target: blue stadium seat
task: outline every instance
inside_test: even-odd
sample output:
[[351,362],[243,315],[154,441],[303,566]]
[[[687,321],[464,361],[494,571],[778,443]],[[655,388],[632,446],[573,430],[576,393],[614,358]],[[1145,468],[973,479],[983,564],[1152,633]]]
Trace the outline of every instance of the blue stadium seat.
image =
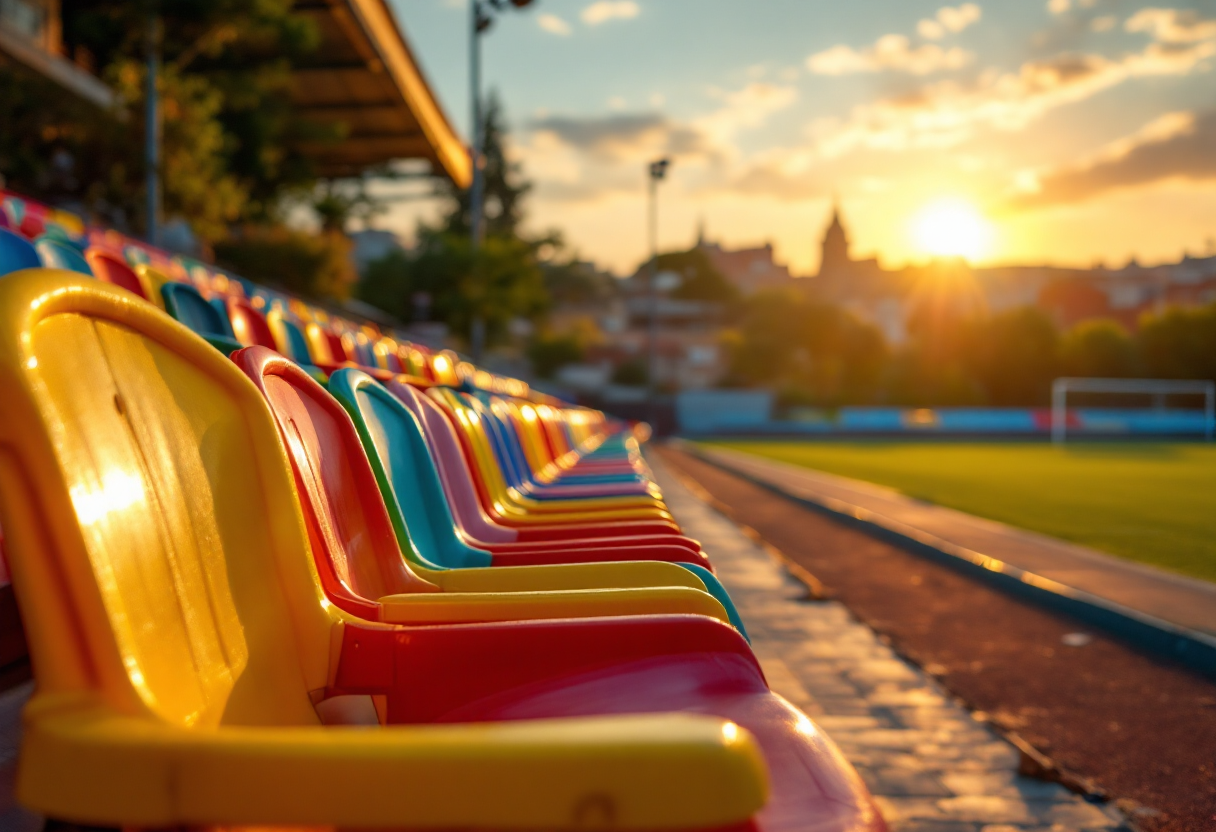
[[237,340],[226,312],[204,299],[197,289],[189,284],[173,282],[164,284],[161,288],[166,310],[171,316],[202,337],[226,355],[236,350],[241,349],[243,345]]
[[41,268],[42,263],[37,251],[31,243],[18,234],[8,230],[0,229],[0,275],[6,274],[28,268]]
[[92,277],[93,273],[88,263],[79,249],[72,245],[54,237],[42,236],[33,243],[41,260],[41,264],[48,268],[62,269],[77,272]]

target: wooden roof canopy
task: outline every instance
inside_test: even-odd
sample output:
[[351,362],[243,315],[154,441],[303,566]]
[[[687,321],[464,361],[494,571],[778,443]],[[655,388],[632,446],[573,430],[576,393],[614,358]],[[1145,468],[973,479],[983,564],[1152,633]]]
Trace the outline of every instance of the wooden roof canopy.
[[472,177],[468,151],[453,129],[425,79],[386,0],[297,0],[295,10],[314,19],[321,36],[319,47],[293,71],[293,100],[308,116],[329,122],[342,122],[348,129],[346,137],[336,142],[307,144],[303,150],[314,162],[320,175],[327,177],[355,176],[371,166],[395,160],[428,159],[434,172],[445,176],[461,187],[467,187]]

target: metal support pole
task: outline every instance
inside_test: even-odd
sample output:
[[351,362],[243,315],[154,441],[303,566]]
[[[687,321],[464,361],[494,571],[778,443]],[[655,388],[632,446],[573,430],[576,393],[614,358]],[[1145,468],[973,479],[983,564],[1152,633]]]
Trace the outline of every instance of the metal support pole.
[[1214,428],[1216,430],[1216,384],[1209,382],[1206,387],[1204,396],[1205,404],[1205,440],[1209,442],[1213,441]]
[[482,206],[484,185],[482,163],[482,121],[480,101],[480,24],[483,18],[480,0],[472,0],[470,7],[471,11],[470,26],[470,100],[471,104],[470,151],[472,166],[472,180],[470,188],[469,220],[472,246],[475,252],[480,245],[482,238]]
[[[470,187],[469,202],[470,241],[476,268],[476,255],[480,248],[483,235],[482,222],[484,179],[482,152],[483,131],[480,96],[481,77],[480,58],[480,32],[482,13],[480,0],[472,0],[470,26],[470,65],[471,141],[472,181]],[[470,348],[474,363],[481,363],[485,339],[485,323],[480,309],[475,309],[470,327]]]
[[1053,382],[1052,389],[1052,404],[1051,431],[1053,444],[1061,445],[1065,442],[1066,420],[1066,405],[1067,385],[1065,379],[1058,379]]
[[161,195],[160,190],[160,122],[157,81],[159,72],[159,21],[154,11],[149,15],[146,34],[145,144],[146,208],[146,239],[152,245],[158,244]]
[[657,272],[657,190],[658,180],[652,173],[649,178],[649,192],[648,197],[649,207],[648,228],[650,259],[647,277],[647,307],[648,311],[647,332],[647,393],[649,421],[656,434],[658,430],[657,373],[658,360],[657,353],[657,294],[656,290]]

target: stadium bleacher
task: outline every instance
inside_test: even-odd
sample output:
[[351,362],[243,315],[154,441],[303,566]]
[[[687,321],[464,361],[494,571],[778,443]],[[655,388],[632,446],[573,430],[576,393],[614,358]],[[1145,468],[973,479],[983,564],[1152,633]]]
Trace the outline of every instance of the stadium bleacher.
[[80,825],[123,828],[281,826],[380,828],[817,830],[821,832],[882,832],[886,827],[861,779],[812,720],[769,689],[729,595],[713,573],[711,554],[682,534],[640,452],[641,428],[538,394],[527,385],[189,259],[175,256],[5,192],[0,217],[0,503],[4,590],[20,607],[20,621],[0,615],[10,669],[27,649],[35,687],[24,711],[15,798],[28,810]]

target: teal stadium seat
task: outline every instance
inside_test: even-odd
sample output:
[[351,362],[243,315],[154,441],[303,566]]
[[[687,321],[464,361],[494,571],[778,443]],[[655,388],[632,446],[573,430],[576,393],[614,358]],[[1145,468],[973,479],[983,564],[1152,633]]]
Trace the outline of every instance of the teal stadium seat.
[[33,244],[17,233],[0,227],[0,275],[7,274],[29,268],[40,268],[42,263],[38,253]]
[[202,337],[226,355],[243,347],[236,338],[227,314],[204,299],[197,289],[187,283],[165,283],[161,288],[166,311],[174,318]]
[[49,268],[73,271],[92,277],[93,273],[87,261],[79,249],[61,239],[51,236],[44,235],[35,240],[34,245],[41,260],[41,265]]

